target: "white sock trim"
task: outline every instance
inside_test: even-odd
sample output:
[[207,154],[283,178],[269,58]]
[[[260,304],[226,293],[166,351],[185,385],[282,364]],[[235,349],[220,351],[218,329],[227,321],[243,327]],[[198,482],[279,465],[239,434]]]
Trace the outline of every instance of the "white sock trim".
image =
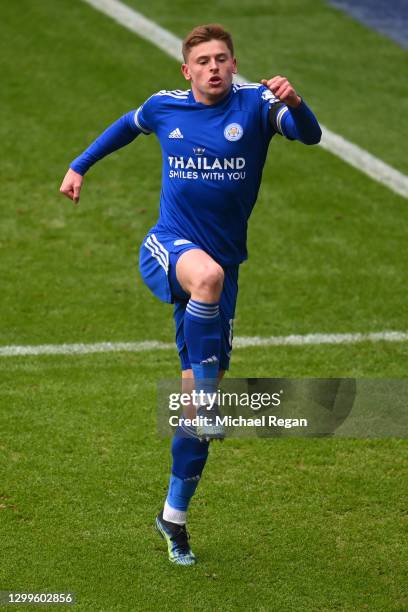
[[166,498],[163,513],[163,520],[167,521],[181,525],[184,525],[186,522],[187,511],[178,510],[174,508],[169,505]]

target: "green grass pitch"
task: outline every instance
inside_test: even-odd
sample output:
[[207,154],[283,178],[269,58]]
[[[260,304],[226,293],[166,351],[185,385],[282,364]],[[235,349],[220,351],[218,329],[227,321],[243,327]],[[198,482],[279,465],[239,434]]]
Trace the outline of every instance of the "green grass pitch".
[[[78,611],[233,610],[276,611],[402,611],[408,609],[407,577],[408,457],[406,441],[329,439],[229,440],[213,449],[189,517],[193,548],[201,563],[192,568],[171,567],[152,523],[165,495],[170,464],[169,443],[156,435],[156,381],[178,375],[176,350],[142,353],[0,358],[0,590],[76,592]],[[68,163],[109,123],[159,89],[185,87],[176,62],[79,0],[23,0],[2,3],[0,10],[1,82],[0,92],[2,157],[0,187],[1,222],[0,246],[1,310],[0,345],[173,339],[171,309],[153,300],[137,273],[137,250],[141,239],[156,219],[160,184],[160,150],[154,137],[144,138],[100,163],[87,175],[78,209],[57,193]],[[250,223],[249,261],[242,266],[236,326],[238,336],[407,330],[406,294],[408,202],[319,148],[308,148],[276,138],[271,145],[259,200]],[[130,4],[180,36],[197,23],[219,20],[234,33],[240,71],[252,81],[281,72],[292,80],[324,124],[406,173],[408,95],[406,51],[317,0],[226,0],[204,3],[128,0]],[[405,377],[407,373],[407,342],[332,346],[248,348],[233,353],[231,376],[316,376]]]

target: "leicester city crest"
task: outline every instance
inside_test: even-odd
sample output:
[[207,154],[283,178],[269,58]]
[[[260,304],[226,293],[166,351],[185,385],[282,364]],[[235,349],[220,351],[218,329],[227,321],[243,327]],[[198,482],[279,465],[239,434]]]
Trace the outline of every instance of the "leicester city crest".
[[224,130],[224,135],[227,140],[232,141],[237,141],[242,137],[243,133],[243,129],[241,125],[237,123],[232,123],[228,125],[227,125],[225,129]]

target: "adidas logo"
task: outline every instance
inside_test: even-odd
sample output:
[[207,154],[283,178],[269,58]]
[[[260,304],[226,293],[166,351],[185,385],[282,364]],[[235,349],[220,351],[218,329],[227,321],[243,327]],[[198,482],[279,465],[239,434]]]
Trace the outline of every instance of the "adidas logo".
[[201,365],[213,363],[217,363],[218,361],[218,360],[217,356],[214,355],[206,359],[201,361],[200,364]]
[[183,482],[198,482],[200,479],[200,475],[195,475],[197,476],[194,476],[183,479]]
[[181,139],[183,138],[183,135],[178,127],[169,134],[168,138]]

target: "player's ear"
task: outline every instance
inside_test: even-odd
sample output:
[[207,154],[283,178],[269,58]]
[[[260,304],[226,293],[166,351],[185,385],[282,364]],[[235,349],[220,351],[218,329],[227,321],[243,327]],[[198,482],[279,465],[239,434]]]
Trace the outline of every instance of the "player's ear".
[[189,71],[188,66],[187,64],[183,63],[181,67],[181,71],[186,80],[191,80],[191,76]]
[[235,57],[233,59],[233,71],[232,69],[233,74],[236,74],[238,72],[237,65],[237,61]]

